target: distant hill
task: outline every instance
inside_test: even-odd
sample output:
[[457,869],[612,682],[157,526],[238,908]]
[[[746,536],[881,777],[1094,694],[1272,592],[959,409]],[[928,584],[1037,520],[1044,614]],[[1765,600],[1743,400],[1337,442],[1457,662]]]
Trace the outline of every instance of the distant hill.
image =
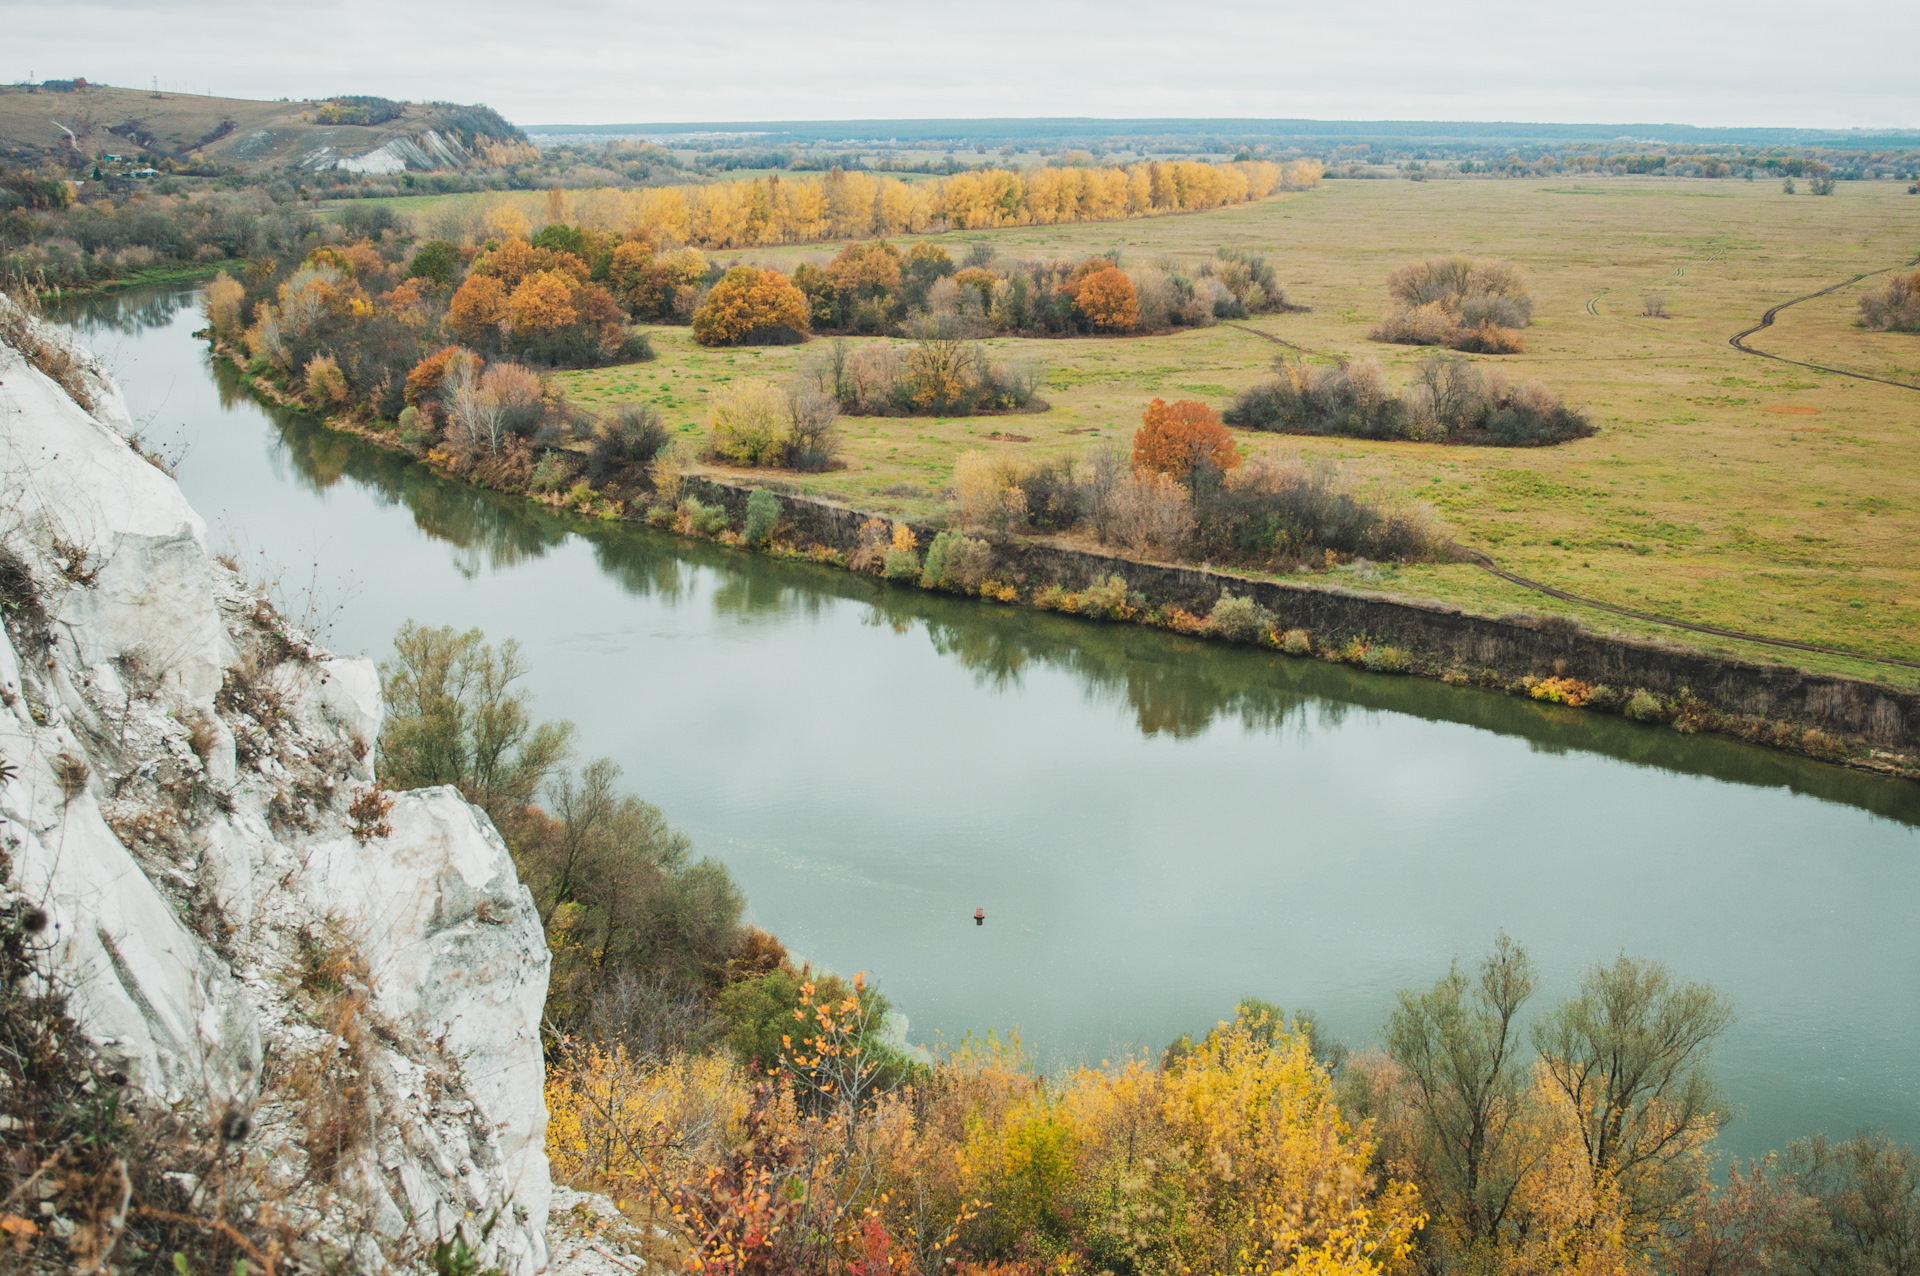
[[1605,124],[1390,120],[1332,120],[1228,118],[1034,118],[671,122],[606,125],[529,125],[525,131],[545,141],[591,143],[597,136],[749,138],[768,145],[815,143],[951,143],[969,145],[1048,142],[1068,144],[1145,138],[1178,142],[1299,143],[1317,147],[1371,143],[1410,146],[1556,144],[1660,144],[1811,147],[1872,150],[1920,148],[1920,130],[1823,130],[1780,128],[1711,128],[1680,124]]
[[378,97],[352,96],[312,101],[272,102],[151,91],[66,81],[57,86],[0,86],[0,156],[31,163],[63,159],[76,166],[105,155],[139,154],[250,174],[315,172],[336,168],[371,174],[467,167],[483,143],[525,143],[526,135],[487,106],[397,102]]

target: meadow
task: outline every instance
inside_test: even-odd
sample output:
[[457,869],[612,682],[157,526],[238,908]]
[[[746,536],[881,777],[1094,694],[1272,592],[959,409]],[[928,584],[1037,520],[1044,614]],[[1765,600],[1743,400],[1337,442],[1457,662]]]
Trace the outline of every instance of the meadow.
[[[1517,379],[1537,379],[1593,415],[1596,436],[1551,448],[1504,449],[1236,433],[1247,447],[1325,455],[1416,491],[1443,514],[1456,540],[1524,576],[1603,602],[1741,631],[1912,659],[1920,626],[1920,463],[1913,448],[1920,392],[1758,359],[1727,344],[1769,307],[1860,273],[1906,264],[1920,248],[1920,200],[1894,181],[1842,183],[1833,196],[1788,195],[1769,182],[1639,178],[1343,182],[1223,210],[1126,222],[934,235],[958,258],[976,238],[1013,257],[1119,251],[1127,261],[1172,256],[1192,266],[1222,246],[1262,251],[1276,264],[1292,301],[1312,309],[1160,336],[986,341],[996,355],[1041,357],[1049,366],[1048,411],[1008,417],[843,419],[845,469],[816,476],[761,474],[828,497],[906,517],[939,517],[955,458],[970,447],[1015,448],[1035,458],[1071,456],[1105,440],[1126,444],[1150,398],[1201,398],[1216,407],[1266,374],[1280,347],[1248,328],[1306,349],[1314,360],[1376,357],[1397,385],[1426,353],[1368,339],[1390,303],[1383,282],[1392,268],[1425,255],[1456,252],[1505,259],[1524,270],[1538,301],[1524,354],[1482,357]],[[652,401],[690,442],[702,437],[711,392],[734,381],[784,378],[817,346],[704,351],[680,328],[653,329],[657,362],[560,374],[570,396],[593,408]],[[1553,600],[1464,565],[1358,566],[1336,570],[1333,581],[1377,592],[1439,599],[1495,615],[1518,610],[1567,613],[1598,630],[1668,637],[1732,653],[1911,684],[1917,671],[1686,634]],[[1750,344],[1789,357],[1920,382],[1920,338],[1853,327],[1856,299],[1877,277],[1787,310]],[[720,253],[720,259],[782,266],[829,258],[831,246]],[[1665,317],[1645,316],[1647,293],[1663,293]]]

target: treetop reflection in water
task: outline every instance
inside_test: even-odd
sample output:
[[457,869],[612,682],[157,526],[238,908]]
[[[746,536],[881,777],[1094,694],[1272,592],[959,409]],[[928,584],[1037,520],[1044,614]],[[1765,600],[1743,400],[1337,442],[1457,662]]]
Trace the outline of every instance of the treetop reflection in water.
[[200,432],[180,479],[200,511],[290,562],[312,556],[368,580],[340,642],[381,656],[400,620],[473,627],[526,644],[538,712],[579,722],[583,753],[611,755],[639,791],[737,874],[754,916],[812,959],[849,972],[866,969],[914,1020],[914,1037],[1021,1026],[1049,1060],[1096,1059],[1202,1028],[1249,992],[1313,1010],[1356,1046],[1373,1040],[1396,987],[1428,983],[1503,927],[1536,949],[1551,999],[1572,988],[1580,966],[1625,948],[1734,994],[1743,1016],[1721,1056],[1729,1090],[1754,1113],[1732,1140],[1746,1154],[1815,1128],[1881,1124],[1920,1137],[1920,939],[1906,920],[1920,887],[1920,789],[1739,745],[1497,695],[933,594],[628,527],[570,518],[465,486],[289,413],[263,414],[230,376],[211,378],[188,311],[174,322],[136,334],[127,389],[136,414],[172,391],[157,427]]
[[[449,480],[400,455],[324,427],[305,415],[272,408],[285,458],[315,491],[349,477],[408,509],[421,532],[466,551],[455,561],[465,575],[526,564],[577,536],[590,544],[599,567],[627,593],[678,601],[687,596],[692,566],[715,574],[714,609],[739,618],[815,612],[830,598],[858,600],[873,607],[872,620],[902,633],[922,624],[936,651],[968,668],[982,685],[1009,689],[1034,662],[1074,674],[1094,699],[1125,702],[1143,735],[1196,736],[1226,716],[1250,731],[1273,730],[1311,706],[1323,724],[1337,725],[1352,708],[1395,712],[1523,737],[1538,751],[1589,751],[1633,763],[1746,784],[1779,786],[1920,825],[1920,789],[1717,737],[1690,737],[1616,717],[1423,680],[1365,673],[1340,665],[1241,648],[1131,626],[1092,622],[933,594],[817,565],[753,557],[709,542],[689,541],[643,527],[556,514],[525,501]],[[220,379],[245,392],[225,364]]]

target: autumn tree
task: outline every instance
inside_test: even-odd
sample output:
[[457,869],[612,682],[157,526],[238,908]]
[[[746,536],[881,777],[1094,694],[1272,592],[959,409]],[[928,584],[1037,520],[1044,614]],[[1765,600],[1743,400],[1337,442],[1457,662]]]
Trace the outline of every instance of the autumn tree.
[[783,274],[739,265],[729,270],[694,314],[692,323],[695,340],[704,345],[784,344],[803,339],[809,327],[809,308],[806,299]]
[[1109,265],[1089,273],[1079,281],[1074,298],[1075,309],[1094,329],[1111,332],[1127,332],[1137,324],[1139,311],[1136,289],[1131,279],[1116,266]]
[[474,273],[453,294],[445,321],[448,330],[462,341],[474,345],[494,345],[499,341],[501,327],[509,315],[508,290],[499,278],[489,275]]
[[1664,1226],[1698,1186],[1690,1161],[1729,1119],[1725,1103],[1706,1065],[1713,1044],[1733,1022],[1731,1003],[1709,985],[1678,982],[1664,965],[1621,957],[1586,971],[1578,996],[1558,1006],[1532,1028],[1545,1088],[1564,1108],[1574,1125],[1585,1172],[1597,1193],[1617,1194],[1622,1221],[1638,1230]]
[[1156,397],[1143,414],[1143,425],[1135,433],[1132,463],[1134,470],[1160,473],[1185,481],[1203,466],[1222,472],[1237,467],[1241,461],[1230,433],[1210,407],[1198,401],[1182,400],[1169,404]]

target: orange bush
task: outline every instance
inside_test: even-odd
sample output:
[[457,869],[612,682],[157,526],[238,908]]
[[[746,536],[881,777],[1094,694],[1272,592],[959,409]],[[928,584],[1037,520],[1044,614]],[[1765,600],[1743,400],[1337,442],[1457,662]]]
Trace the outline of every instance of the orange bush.
[[1136,291],[1130,278],[1118,268],[1112,265],[1091,272],[1079,282],[1075,303],[1076,308],[1096,328],[1116,332],[1132,330],[1138,319],[1138,303]]
[[424,401],[431,401],[438,393],[456,359],[474,357],[459,346],[448,346],[421,360],[407,375],[403,399],[408,406],[416,406]]
[[730,269],[695,312],[691,323],[696,342],[709,346],[749,343],[778,335],[784,330],[803,335],[809,328],[809,306],[805,296],[777,271],[763,271],[745,265]]
[[1143,425],[1135,434],[1132,464],[1135,471],[1150,471],[1185,479],[1202,461],[1224,471],[1237,467],[1241,461],[1230,433],[1210,407],[1198,401],[1182,400],[1169,404],[1156,397],[1143,414]]

